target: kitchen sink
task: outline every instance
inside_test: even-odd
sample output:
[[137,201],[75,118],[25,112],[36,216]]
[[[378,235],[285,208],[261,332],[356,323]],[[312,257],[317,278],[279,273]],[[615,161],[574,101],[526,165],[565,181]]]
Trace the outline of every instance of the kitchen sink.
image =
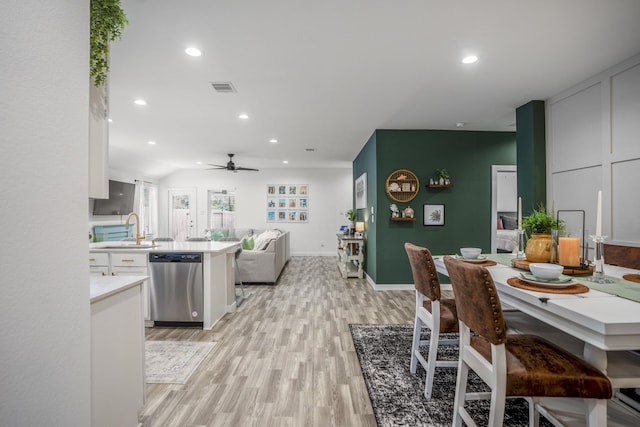
[[134,243],[122,243],[120,244],[116,244],[104,246],[102,246],[102,248],[109,249],[148,249],[153,248],[159,246],[158,244],[145,244],[137,245]]

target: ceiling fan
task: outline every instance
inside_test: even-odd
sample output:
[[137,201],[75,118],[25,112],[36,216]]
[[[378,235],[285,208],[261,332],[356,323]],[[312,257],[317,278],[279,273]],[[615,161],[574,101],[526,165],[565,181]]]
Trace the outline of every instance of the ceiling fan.
[[228,164],[224,165],[219,165],[209,164],[210,166],[214,166],[214,168],[208,168],[211,169],[223,169],[234,172],[241,171],[258,171],[258,169],[249,168],[241,167],[236,167],[235,163],[233,162],[233,158],[234,154],[228,154],[229,158]]

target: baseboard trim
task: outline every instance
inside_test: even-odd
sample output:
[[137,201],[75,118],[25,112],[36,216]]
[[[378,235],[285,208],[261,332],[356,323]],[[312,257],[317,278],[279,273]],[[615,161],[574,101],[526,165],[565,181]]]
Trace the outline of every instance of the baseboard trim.
[[373,281],[369,275],[365,273],[365,278],[370,286],[376,291],[398,291],[403,290],[401,291],[408,290],[412,291],[416,289],[413,284],[377,284]]

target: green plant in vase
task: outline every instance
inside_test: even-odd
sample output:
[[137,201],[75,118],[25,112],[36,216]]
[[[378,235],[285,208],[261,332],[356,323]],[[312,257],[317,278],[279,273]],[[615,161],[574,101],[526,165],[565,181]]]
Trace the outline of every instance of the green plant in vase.
[[553,210],[549,214],[542,204],[529,215],[522,218],[522,228],[526,231],[529,238],[526,245],[525,254],[527,260],[531,262],[538,262],[547,263],[551,261],[552,249],[554,242],[552,238],[552,232],[556,230],[560,231],[564,229],[564,222],[555,218]]
[[438,177],[440,186],[441,185],[448,184],[450,176],[447,170],[447,169],[442,168],[444,169],[436,169],[436,173]]
[[352,234],[355,230],[355,221],[357,217],[356,213],[354,210],[350,209],[345,214],[345,215],[350,222],[350,226],[349,233]]

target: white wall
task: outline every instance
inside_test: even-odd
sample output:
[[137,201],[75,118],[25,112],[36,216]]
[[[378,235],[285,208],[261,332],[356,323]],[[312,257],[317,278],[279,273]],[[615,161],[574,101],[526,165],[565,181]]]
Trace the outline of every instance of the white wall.
[[640,181],[640,54],[618,65],[547,100],[547,156],[548,206],[554,205],[556,210],[575,209],[586,211],[586,228],[590,234],[594,234],[596,225],[597,191],[603,190],[602,233],[608,236],[607,243],[640,246],[640,192],[637,187]]
[[[167,193],[170,188],[197,188],[197,235],[203,235],[207,225],[206,195],[208,189],[235,191],[237,215],[236,227],[277,228],[290,231],[291,255],[335,255],[336,235],[341,225],[349,224],[344,214],[353,204],[353,184],[352,169],[263,169],[258,172],[242,172],[234,173],[222,170],[190,170],[178,172],[166,177],[159,182],[159,224],[160,234],[168,235],[168,202]],[[308,223],[266,222],[267,184],[309,184],[309,219]]]
[[89,0],[74,0],[50,2],[23,0],[3,3],[0,19],[0,56],[1,60],[0,97],[0,236],[0,290],[0,426],[90,426],[90,314],[86,231],[88,180],[88,91]]

